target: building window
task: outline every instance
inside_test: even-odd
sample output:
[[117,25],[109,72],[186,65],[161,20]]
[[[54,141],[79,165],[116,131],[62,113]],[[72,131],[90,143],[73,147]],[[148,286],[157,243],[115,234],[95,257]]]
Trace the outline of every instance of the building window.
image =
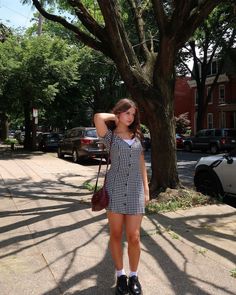
[[218,68],[218,64],[217,61],[213,61],[211,64],[211,73],[212,75],[216,75],[217,73]]
[[220,115],[220,126],[218,127],[222,128],[225,128],[226,126],[226,113],[225,112],[221,112]]
[[195,93],[194,99],[195,97],[195,105],[198,105],[198,92],[196,88],[194,93]]
[[225,103],[225,85],[219,85],[219,104],[221,104]]
[[[210,98],[208,103],[211,104],[213,103],[213,93],[211,92]],[[207,87],[207,98],[208,96],[208,95],[211,89],[211,87]]]
[[213,129],[213,114],[212,113],[208,113],[207,116],[207,128],[211,129],[212,127]]
[[209,76],[216,75],[218,71],[218,62],[216,61],[212,61],[209,65],[207,72],[207,76]]

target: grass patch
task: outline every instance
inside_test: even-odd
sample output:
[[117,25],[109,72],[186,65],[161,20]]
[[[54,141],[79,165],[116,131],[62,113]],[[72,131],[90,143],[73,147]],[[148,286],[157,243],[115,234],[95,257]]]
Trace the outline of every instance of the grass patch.
[[220,202],[208,196],[205,196],[193,190],[187,189],[182,189],[176,190],[172,189],[168,189],[164,192],[161,192],[157,197],[157,198],[151,200],[146,207],[146,213],[148,214],[152,214],[162,212],[175,211],[179,209],[185,209],[203,205],[219,203]]
[[[89,190],[90,191],[94,191],[95,187],[95,184],[93,184],[89,181],[86,181],[82,184],[82,188],[85,189]],[[103,187],[98,185],[97,187],[97,191],[101,188]]]
[[236,268],[235,268],[231,270],[230,273],[233,278],[236,278]]
[[206,255],[207,251],[207,249],[203,248],[196,248],[194,249],[195,253],[200,254],[204,256]]

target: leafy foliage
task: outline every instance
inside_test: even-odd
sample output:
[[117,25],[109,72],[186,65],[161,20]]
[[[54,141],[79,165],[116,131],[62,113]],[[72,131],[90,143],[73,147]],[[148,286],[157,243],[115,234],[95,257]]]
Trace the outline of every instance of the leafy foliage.
[[189,113],[187,112],[185,113],[178,115],[180,116],[175,117],[176,127],[176,133],[182,134],[186,133],[187,130],[190,124],[190,120],[188,119],[188,115]]

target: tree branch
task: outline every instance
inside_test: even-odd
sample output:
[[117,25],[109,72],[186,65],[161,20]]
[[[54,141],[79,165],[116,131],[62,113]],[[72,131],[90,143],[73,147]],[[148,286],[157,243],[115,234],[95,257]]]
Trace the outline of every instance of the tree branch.
[[115,56],[114,59],[123,77],[125,77],[130,81],[133,79],[140,79],[144,83],[149,84],[149,81],[144,74],[141,67],[133,48],[130,42],[123,23],[120,13],[120,6],[117,0],[109,0],[111,1],[103,0],[97,0],[103,15],[105,23],[105,28],[107,32],[110,39],[112,50]]
[[57,15],[52,14],[47,12],[42,6],[38,0],[32,0],[33,3],[37,10],[46,18],[52,21],[59,23],[71,31],[74,32],[77,38],[86,45],[98,51],[100,51],[106,55],[112,58],[112,55],[109,49],[101,42],[96,40],[87,34],[82,31],[76,26],[70,23],[65,19]]
[[146,41],[144,26],[144,22],[142,16],[142,11],[141,7],[137,2],[137,0],[128,0],[128,1],[133,12],[134,17],[135,21],[136,29],[139,39],[141,47],[142,50],[147,60],[148,57],[150,52],[149,52]]
[[[183,0],[179,0],[179,2],[173,15],[171,21],[171,31],[176,33],[173,35],[176,39],[177,48],[181,48],[186,41],[190,38],[192,34],[196,29],[207,17],[211,12],[218,4],[222,2],[222,0],[213,0],[215,1],[207,0],[198,1],[192,0],[187,1]],[[180,19],[180,17],[183,21],[179,23],[178,27],[176,27],[176,18]]]
[[75,12],[77,16],[80,20],[84,26],[86,28],[87,28],[89,32],[103,42],[107,42],[105,34],[105,30],[103,29],[91,15],[81,2],[80,0],[68,0],[69,4],[75,9]]
[[160,33],[160,35],[163,35],[165,33],[168,22],[168,19],[166,14],[165,13],[163,6],[162,0],[152,0],[152,1],[154,12],[159,29]]

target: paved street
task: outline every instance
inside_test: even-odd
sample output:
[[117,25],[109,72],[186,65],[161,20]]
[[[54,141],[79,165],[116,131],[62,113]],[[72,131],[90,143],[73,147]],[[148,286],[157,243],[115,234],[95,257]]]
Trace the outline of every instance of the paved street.
[[[181,181],[183,185],[190,187],[193,187],[193,182],[194,168],[196,164],[197,160],[201,157],[209,155],[205,153],[195,152],[190,153],[178,149],[177,153],[177,164],[179,176]],[[100,160],[94,159],[90,160],[88,160],[81,163],[82,165],[87,166],[88,166],[96,172]],[[150,151],[146,152],[145,153],[145,157],[146,165],[149,169],[151,166],[151,156]],[[67,157],[66,160],[71,161],[71,157]],[[56,154],[53,155],[56,156]]]

